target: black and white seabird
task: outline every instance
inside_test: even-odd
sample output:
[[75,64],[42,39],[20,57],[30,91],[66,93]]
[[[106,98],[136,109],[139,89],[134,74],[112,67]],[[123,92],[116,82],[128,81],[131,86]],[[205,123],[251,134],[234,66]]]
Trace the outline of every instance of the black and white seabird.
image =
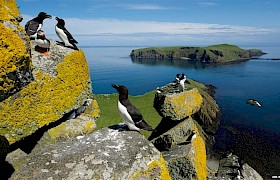
[[177,83],[181,82],[180,81],[180,76],[179,78],[180,74],[176,74],[175,81]]
[[45,54],[47,57],[50,45],[50,40],[46,38],[44,31],[40,30],[37,31],[37,36],[34,41],[36,45],[35,48],[36,51],[40,52],[45,53]]
[[186,141],[187,142],[193,142],[196,138],[197,136],[195,131],[193,129],[190,135]]
[[37,35],[37,31],[41,29],[43,25],[43,20],[47,18],[52,18],[52,16],[47,14],[48,13],[42,12],[40,12],[37,17],[33,18],[33,19],[28,21],[25,25],[25,30],[28,36],[29,34],[30,38],[31,39],[35,39]]
[[73,37],[70,33],[65,27],[65,21],[63,19],[56,17],[57,23],[57,25],[55,27],[56,34],[57,34],[59,38],[63,41],[64,45],[64,46],[72,48],[76,50],[78,50],[77,46],[75,45],[79,43],[73,38]]
[[66,118],[69,119],[73,119],[77,117],[83,113],[85,112],[86,108],[86,107],[90,105],[92,101],[92,99],[87,99],[82,106],[81,106],[77,109],[73,110],[73,112]]
[[141,129],[149,131],[153,131],[152,127],[149,125],[147,123],[143,118],[143,117],[138,109],[129,101],[128,96],[128,90],[125,86],[121,86],[113,84],[111,86],[117,90],[119,94],[118,105],[118,109],[121,117],[130,130],[134,130],[139,132]]
[[253,99],[248,99],[247,102],[247,104],[254,105],[259,107],[263,107],[262,106],[257,100]]
[[179,91],[182,92],[183,92],[185,88],[185,84],[186,78],[185,74],[183,73],[179,80]]

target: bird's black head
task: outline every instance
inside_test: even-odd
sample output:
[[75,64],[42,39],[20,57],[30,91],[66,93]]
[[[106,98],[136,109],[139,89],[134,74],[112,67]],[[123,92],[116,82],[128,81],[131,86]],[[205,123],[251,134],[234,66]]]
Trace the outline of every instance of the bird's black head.
[[182,73],[182,75],[180,79],[181,80],[185,79],[186,77],[184,73]]
[[45,34],[43,30],[38,30],[37,33],[37,39],[46,39],[45,36]]
[[179,78],[180,74],[176,74],[176,78]]
[[56,17],[56,19],[58,23],[57,24],[64,26],[65,26],[65,21],[62,19],[58,17]]
[[119,95],[125,95],[127,98],[128,94],[128,90],[125,86],[112,84],[112,87],[116,89],[119,93]]
[[41,11],[38,15],[38,19],[39,18],[43,20],[47,18],[50,18],[51,20],[52,16],[47,14],[48,13],[42,12]]

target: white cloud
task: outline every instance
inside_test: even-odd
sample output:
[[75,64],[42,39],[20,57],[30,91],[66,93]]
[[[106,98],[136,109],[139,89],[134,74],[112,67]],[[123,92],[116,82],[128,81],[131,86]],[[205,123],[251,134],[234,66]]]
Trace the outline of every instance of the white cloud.
[[[146,21],[132,21],[113,19],[92,19],[92,20],[73,18],[65,18],[66,27],[71,34],[79,41],[79,39],[83,42],[78,44],[86,43],[86,45],[93,43],[97,44],[100,43],[110,44],[111,43],[121,45],[126,42],[131,44],[155,42],[158,43],[162,42],[166,43],[171,42],[169,43],[196,41],[209,42],[216,41],[220,43],[226,43],[229,41],[244,41],[258,38],[258,36],[268,35],[275,33],[279,34],[280,33],[279,29],[264,28],[249,26],[239,26],[216,24],[189,23],[183,22],[168,22]],[[56,38],[55,29],[56,21],[54,17],[51,19],[45,19],[43,29],[49,37]],[[24,21],[22,22],[22,26],[33,17],[23,14]]]

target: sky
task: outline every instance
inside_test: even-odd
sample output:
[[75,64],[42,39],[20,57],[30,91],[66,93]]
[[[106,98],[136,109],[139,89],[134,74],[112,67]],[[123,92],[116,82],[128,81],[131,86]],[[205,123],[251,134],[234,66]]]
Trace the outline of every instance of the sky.
[[46,19],[43,25],[43,29],[48,37],[54,39],[59,39],[55,33],[56,16],[64,19],[68,30],[79,43],[79,46],[153,46],[210,45],[223,43],[241,45],[268,44],[280,44],[280,13],[279,9],[280,5],[280,0],[120,0],[50,0],[46,1],[40,0],[16,0],[20,11],[24,19],[22,23],[23,27],[27,21],[37,16],[39,12],[43,11],[53,16],[53,19]]

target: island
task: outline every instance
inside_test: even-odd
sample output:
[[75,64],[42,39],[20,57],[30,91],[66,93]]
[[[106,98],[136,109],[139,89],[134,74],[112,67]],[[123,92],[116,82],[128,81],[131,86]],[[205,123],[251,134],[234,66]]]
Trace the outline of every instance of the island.
[[163,47],[151,47],[147,48],[135,49],[129,54],[132,59],[175,59],[188,60],[205,62],[225,63],[231,63],[249,60],[253,57],[262,56],[260,55],[267,54],[262,51],[257,49],[248,49],[250,50],[243,49],[235,45],[225,44],[218,44],[220,45],[215,45],[204,47],[191,47],[185,46]]

